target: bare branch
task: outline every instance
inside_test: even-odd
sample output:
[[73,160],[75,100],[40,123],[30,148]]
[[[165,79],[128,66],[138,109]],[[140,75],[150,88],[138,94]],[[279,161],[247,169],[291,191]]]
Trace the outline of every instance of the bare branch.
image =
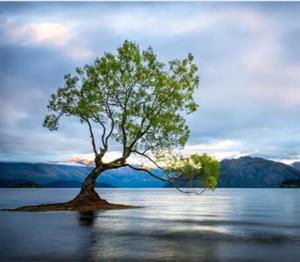
[[156,161],[155,161],[149,156],[142,152],[141,152],[134,150],[132,152],[140,155],[146,158],[150,161],[158,168],[162,170],[167,173],[167,170],[156,163]]
[[[129,147],[129,149],[132,149],[139,139],[141,139],[149,130],[152,126],[151,122],[149,123],[147,127],[143,130],[144,126],[144,124],[151,114],[154,114],[159,115],[163,108],[162,107],[160,108],[155,108],[153,104],[154,109],[147,113],[143,119],[142,120],[140,126],[140,128],[135,139],[132,142]],[[156,113],[154,112],[158,109],[158,111]],[[156,100],[155,98],[154,100]]]
[[115,123],[114,122],[113,118],[111,122],[111,127],[109,132],[105,139],[105,145],[107,149],[108,146],[108,141],[113,132]]
[[146,129],[142,131],[140,130],[138,134],[134,140],[133,140],[129,146],[129,149],[132,149],[139,139],[141,139],[148,131],[151,127],[151,124],[150,124],[145,128]]
[[127,138],[125,128],[125,126],[126,118],[125,113],[122,118],[122,120],[121,125],[120,125],[123,138],[123,156],[125,155],[125,151],[127,143]]
[[123,137],[123,156],[124,158],[127,153],[126,151],[127,147],[127,137],[125,129],[125,125],[127,118],[127,106],[132,92],[134,88],[134,84],[135,83],[131,84],[127,90],[127,94],[124,105],[122,117],[121,128],[122,133]]
[[147,153],[145,152],[148,152],[150,150],[155,149],[156,146],[148,146],[150,147],[146,147],[142,153],[145,154]]
[[127,166],[131,168],[132,169],[139,171],[145,172],[151,176],[163,182],[170,182],[175,179],[168,178],[170,179],[167,179],[163,178],[156,175],[149,170],[143,168],[139,168],[131,165],[129,164],[124,165]]
[[112,134],[114,129],[115,124],[112,111],[111,112],[110,104],[108,102],[109,94],[107,94],[107,97],[105,101],[105,110],[107,114],[111,121],[111,127],[109,132],[108,133],[108,134],[105,139],[105,147],[107,151],[108,145],[108,141]]
[[99,123],[101,125],[102,129],[101,141],[104,148],[106,147],[105,144],[105,140],[104,140],[106,132],[106,128],[104,122],[102,121],[101,120],[99,115],[94,115],[94,119],[93,117],[94,122]]
[[[127,166],[131,168],[132,169],[139,171],[145,172],[156,179],[157,179],[163,182],[171,182],[175,180],[177,179],[173,177],[167,179],[160,177],[156,175],[152,172],[148,170],[143,168],[139,168],[131,165],[130,164],[126,164],[123,166]],[[183,190],[177,186],[174,187],[179,191],[179,192],[189,194],[194,194],[199,195],[203,194],[206,190],[206,188],[204,188],[199,192],[194,190],[190,191]]]
[[108,148],[107,147],[105,143],[105,140],[104,140],[106,133],[106,128],[104,124],[100,121],[101,122],[99,122],[103,129],[102,135],[101,138],[102,143],[104,148]]
[[93,150],[96,158],[98,155],[97,149],[96,145],[93,132],[91,124],[88,118],[84,117],[82,117],[83,121],[84,119],[88,125],[91,139]]

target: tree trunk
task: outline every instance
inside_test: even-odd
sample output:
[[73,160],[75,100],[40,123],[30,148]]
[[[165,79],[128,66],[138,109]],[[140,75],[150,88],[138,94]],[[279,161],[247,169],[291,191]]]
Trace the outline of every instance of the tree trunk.
[[106,170],[100,167],[95,167],[92,171],[86,178],[83,183],[81,187],[81,189],[79,193],[74,199],[70,201],[70,203],[78,205],[91,204],[99,202],[104,202],[106,203],[107,201],[101,198],[95,190],[96,179],[100,176],[99,175],[105,171]]
[[[78,195],[72,200],[68,202],[63,203],[45,204],[29,206],[25,206],[13,209],[6,209],[4,210],[17,211],[78,211],[83,212],[90,211],[103,210],[116,209],[133,208],[134,206],[114,204],[108,202],[100,197],[95,190],[95,186],[96,180],[102,172],[113,167],[108,167],[98,166],[93,169],[91,173],[87,176],[84,182]],[[118,168],[116,166],[112,168]]]

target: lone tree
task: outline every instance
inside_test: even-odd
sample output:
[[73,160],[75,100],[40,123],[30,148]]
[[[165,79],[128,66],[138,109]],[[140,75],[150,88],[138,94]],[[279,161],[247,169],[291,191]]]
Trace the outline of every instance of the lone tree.
[[[179,178],[191,180],[200,178],[204,187],[215,188],[219,171],[219,166],[217,161],[205,155],[194,155],[190,157],[176,156],[164,153],[186,144],[190,132],[183,115],[195,112],[198,106],[194,100],[193,95],[199,84],[199,78],[197,74],[197,67],[193,62],[193,54],[188,54],[184,60],[173,60],[165,64],[158,60],[151,47],[141,51],[135,42],[125,41],[115,55],[106,51],[101,58],[97,58],[92,65],[86,65],[82,68],[76,68],[76,75],[68,74],[64,76],[65,81],[64,86],[60,88],[52,95],[48,105],[49,114],[45,118],[43,125],[52,131],[58,129],[59,121],[65,116],[74,116],[79,118],[81,123],[88,127],[92,147],[94,154],[95,167],[87,177],[82,185],[80,192],[74,199],[67,203],[38,206],[40,210],[49,209],[85,210],[107,208],[117,208],[123,206],[111,204],[100,198],[95,189],[96,179],[107,170],[126,167],[145,172],[151,176],[165,182],[173,181]],[[144,157],[165,172],[164,176],[160,176],[145,168],[128,164],[127,159],[134,154]],[[112,142],[121,144],[123,155],[107,163],[103,160]]]

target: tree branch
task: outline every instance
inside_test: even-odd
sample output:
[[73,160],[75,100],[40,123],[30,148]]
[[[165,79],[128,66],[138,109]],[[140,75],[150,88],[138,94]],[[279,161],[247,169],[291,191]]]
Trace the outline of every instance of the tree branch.
[[[139,131],[138,131],[137,135],[130,145],[129,148],[130,149],[132,149],[139,139],[141,139],[149,130],[152,127],[151,120],[148,126],[143,131],[144,124],[147,119],[148,119],[151,114],[155,114],[155,111],[158,110],[156,113],[156,115],[159,115],[163,108],[164,107],[156,108],[154,106],[154,101],[153,104],[154,109],[147,113],[144,118],[143,118],[141,122]],[[154,100],[156,100],[155,98]]]
[[112,112],[109,104],[108,101],[109,94],[107,94],[107,99],[105,101],[105,110],[107,114],[111,121],[111,128],[108,134],[105,139],[105,143],[106,149],[107,151],[108,145],[108,141],[113,132],[115,124]]
[[123,110],[121,126],[121,129],[123,137],[123,157],[125,157],[128,152],[126,152],[127,148],[127,137],[125,129],[125,126],[127,118],[127,106],[132,92],[134,88],[134,84],[131,84],[127,90],[126,93],[127,95],[125,99]]
[[[125,164],[124,166],[127,166],[134,170],[145,172],[149,175],[163,182],[167,182],[165,183],[171,182],[177,179],[177,177],[172,177],[167,179],[160,177],[156,175],[150,171],[146,169],[142,168],[140,168],[133,166],[129,164]],[[189,194],[194,194],[199,195],[203,194],[206,190],[206,188],[204,188],[199,192],[194,190],[190,191],[183,190],[177,186],[174,187],[179,191],[179,192]]]
[[140,152],[136,150],[133,150],[132,152],[140,155],[146,158],[151,162],[158,168],[162,170],[167,173],[167,170],[156,163],[156,161],[155,161],[149,156],[144,153]]
[[104,124],[100,121],[99,122],[101,126],[102,126],[103,130],[102,134],[101,139],[104,149],[108,148],[107,147],[107,146],[104,139],[106,134],[106,128]]
[[156,175],[150,171],[146,169],[142,168],[140,168],[133,166],[129,164],[125,164],[125,166],[127,166],[131,168],[132,169],[139,171],[145,172],[151,176],[163,182],[170,182],[175,179],[168,178],[170,179],[167,179],[163,178]]
[[111,119],[111,128],[107,136],[106,135],[105,141],[106,149],[108,146],[108,140],[112,134],[114,129],[114,126],[115,124],[113,119]]
[[[106,147],[105,144],[105,140],[104,140],[106,132],[106,128],[104,123],[101,120],[99,115],[94,115],[93,117],[93,121],[101,125],[102,129],[101,141],[104,148]],[[102,148],[101,149],[102,151]]]
[[97,149],[96,145],[93,132],[91,124],[89,120],[87,119],[89,118],[83,117],[81,118],[83,119],[87,122],[89,129],[91,139],[93,150],[96,158],[98,155]]
[[139,139],[141,139],[148,131],[151,127],[151,124],[149,124],[145,129],[144,131],[139,131],[139,133],[136,137],[132,142],[129,147],[130,151],[132,149]]

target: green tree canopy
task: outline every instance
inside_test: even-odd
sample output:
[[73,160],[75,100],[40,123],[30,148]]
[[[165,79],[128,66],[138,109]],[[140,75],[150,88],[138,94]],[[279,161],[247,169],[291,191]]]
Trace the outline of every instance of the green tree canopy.
[[[57,130],[62,117],[76,116],[80,119],[81,123],[86,124],[89,129],[96,167],[100,171],[111,168],[126,166],[145,171],[145,170],[130,165],[125,161],[133,154],[137,154],[146,158],[155,163],[151,156],[158,152],[184,146],[188,139],[190,131],[185,119],[185,115],[195,112],[198,106],[194,99],[194,93],[199,84],[199,78],[197,74],[197,67],[193,61],[193,54],[188,54],[186,58],[179,60],[178,59],[163,63],[158,60],[151,47],[141,51],[137,44],[126,40],[115,55],[106,51],[103,56],[95,60],[93,64],[86,65],[82,68],[76,68],[76,73],[65,75],[64,86],[59,88],[56,93],[52,95],[48,107],[49,113],[45,118],[43,125],[51,130]],[[108,163],[104,163],[103,159],[112,141],[121,145],[122,149],[122,156]],[[201,162],[203,177],[210,176],[205,164],[209,162],[209,156],[204,157],[201,161],[196,156],[192,156],[189,160],[185,158],[177,159],[185,164],[180,167],[187,174],[189,161]],[[213,188],[215,184],[207,179],[206,186]]]

